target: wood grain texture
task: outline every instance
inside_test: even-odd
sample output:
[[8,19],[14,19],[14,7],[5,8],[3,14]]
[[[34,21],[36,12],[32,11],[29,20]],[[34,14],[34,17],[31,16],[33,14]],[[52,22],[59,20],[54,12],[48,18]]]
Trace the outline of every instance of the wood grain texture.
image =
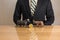
[[0,29],[0,40],[60,40],[60,26],[49,26],[37,27],[33,27],[31,31],[30,28],[22,27],[8,26],[10,25],[5,26],[7,25],[2,26],[1,24]]

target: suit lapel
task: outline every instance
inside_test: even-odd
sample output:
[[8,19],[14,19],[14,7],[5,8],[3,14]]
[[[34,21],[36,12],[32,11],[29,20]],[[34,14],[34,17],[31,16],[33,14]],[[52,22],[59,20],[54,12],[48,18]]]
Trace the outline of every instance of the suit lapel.
[[41,8],[41,0],[38,0],[37,5],[35,11],[36,13],[38,10],[40,6]]
[[26,1],[28,8],[28,10],[31,12],[29,4],[29,0],[27,0],[27,3]]
[[[37,5],[35,10],[35,14],[36,13],[41,5],[41,0],[38,0]],[[29,4],[29,0],[25,0],[25,3],[28,9],[28,11],[30,11],[31,12]]]
[[31,12],[30,11],[29,0],[24,0],[24,4],[27,9],[27,11]]

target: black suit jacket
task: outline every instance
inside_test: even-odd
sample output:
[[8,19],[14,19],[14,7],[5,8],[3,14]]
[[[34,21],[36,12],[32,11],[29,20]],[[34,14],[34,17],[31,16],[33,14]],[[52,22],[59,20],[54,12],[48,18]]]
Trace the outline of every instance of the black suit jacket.
[[[31,23],[33,19],[37,21],[43,21],[45,25],[51,25],[54,21],[54,15],[51,2],[50,0],[38,0],[37,6],[35,12],[34,11],[34,16],[31,16],[31,13],[29,5],[29,0],[17,0],[16,6],[14,14],[13,19],[16,25],[17,23],[18,25],[17,21],[20,20],[21,16],[22,13],[23,15],[23,20],[28,19],[30,19]],[[45,19],[46,19],[46,20],[45,21]]]

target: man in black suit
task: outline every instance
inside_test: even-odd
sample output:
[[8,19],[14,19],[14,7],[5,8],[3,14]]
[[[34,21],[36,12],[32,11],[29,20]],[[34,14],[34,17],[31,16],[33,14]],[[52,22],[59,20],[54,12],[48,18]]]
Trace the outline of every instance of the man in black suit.
[[[17,2],[14,14],[13,19],[16,25],[19,25],[17,21],[21,19],[21,13],[23,16],[23,20],[29,19],[30,23],[33,23],[31,24],[36,23],[36,24],[43,23],[45,25],[51,25],[54,21],[54,13],[52,7],[51,1],[49,0],[37,0],[36,4],[37,2],[37,4],[34,10],[35,10],[33,14],[33,17],[31,13],[31,8],[30,1],[28,0],[17,0]],[[33,6],[33,5],[32,4],[32,6]]]

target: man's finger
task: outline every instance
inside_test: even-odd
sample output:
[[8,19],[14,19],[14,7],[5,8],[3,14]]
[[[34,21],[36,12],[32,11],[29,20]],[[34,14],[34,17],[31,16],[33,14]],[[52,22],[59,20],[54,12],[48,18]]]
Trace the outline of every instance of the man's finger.
[[43,25],[45,24],[41,21],[40,20],[41,25]]

